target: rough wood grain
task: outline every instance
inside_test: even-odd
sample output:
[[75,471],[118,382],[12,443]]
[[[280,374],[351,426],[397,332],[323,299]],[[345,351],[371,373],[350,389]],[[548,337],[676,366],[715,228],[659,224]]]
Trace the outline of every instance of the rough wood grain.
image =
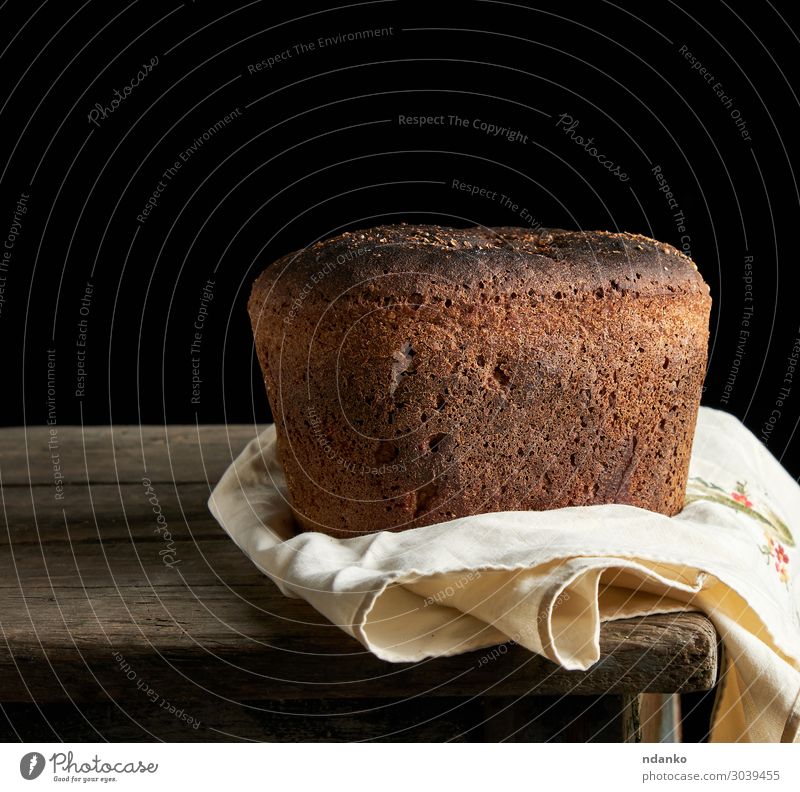
[[[706,690],[716,682],[717,636],[709,621],[699,614],[666,615],[603,624],[601,636],[603,658],[588,672],[566,672],[514,645],[487,663],[485,652],[412,664],[383,664],[302,601],[287,599],[251,565],[208,514],[205,503],[214,480],[255,431],[252,427],[144,427],[146,465],[171,533],[171,550],[178,564],[173,569],[164,563],[165,545],[141,482],[144,466],[138,426],[60,431],[65,468],[72,470],[62,500],[55,500],[49,459],[40,453],[28,469],[22,429],[0,430],[0,461],[4,531],[0,531],[0,700],[14,707],[37,705],[55,712],[113,712],[120,707],[147,712],[169,740],[187,727],[150,700],[200,702],[248,739],[274,739],[279,726],[298,739],[304,728],[310,739],[320,739],[318,730],[287,724],[304,719],[278,708],[333,707],[337,726],[329,724],[331,739],[353,738],[360,708],[383,712],[390,702],[428,703],[451,726],[446,701],[456,701],[463,715],[471,702],[551,696]],[[452,731],[475,729],[487,716],[482,703],[461,726]],[[46,451],[46,429],[27,431],[28,446]],[[377,717],[374,734],[383,734],[387,725]]]
[[154,481],[169,482],[215,482],[247,442],[258,434],[259,427],[251,425],[205,425],[137,426],[122,425],[114,427],[100,426],[58,426],[53,437],[50,426],[4,428],[0,430],[0,480],[4,486],[21,485],[52,486],[54,480],[53,457],[56,453],[66,483],[102,482],[115,484],[121,482],[138,483],[144,475]]
[[[666,615],[605,624],[602,633],[603,659],[588,672],[566,672],[516,646],[486,663],[482,652],[410,665],[390,665],[379,661],[300,600],[287,599],[250,564],[230,541],[195,537],[174,530],[175,568],[166,567],[147,526],[124,539],[71,542],[16,543],[0,552],[0,619],[7,650],[0,649],[0,699],[7,700],[79,698],[84,701],[101,698],[105,689],[124,695],[129,686],[113,656],[117,651],[149,684],[209,691],[218,696],[277,697],[429,695],[632,692],[706,689],[714,683],[716,668],[716,633],[705,618],[696,614]],[[24,686],[13,664],[21,663]]]
[[[63,500],[55,499],[53,489],[46,487],[4,487],[0,493],[0,508],[4,509],[8,532],[0,541],[8,540],[17,545],[59,542],[111,542],[123,540],[158,541],[153,509],[141,481],[137,483],[71,485],[65,486]],[[207,509],[207,503],[212,487],[206,483],[189,483],[177,485],[170,483],[154,483],[153,487],[161,510],[168,520],[171,530],[182,538],[223,538],[224,534]]]

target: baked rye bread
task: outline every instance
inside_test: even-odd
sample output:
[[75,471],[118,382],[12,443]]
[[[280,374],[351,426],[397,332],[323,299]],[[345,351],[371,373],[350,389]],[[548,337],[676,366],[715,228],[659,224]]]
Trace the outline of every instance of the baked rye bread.
[[249,308],[257,352],[277,430],[277,445],[293,507],[301,527],[343,537],[383,530],[402,530],[482,512],[546,509],[611,502],[629,504],[672,516],[683,506],[691,446],[707,359],[710,291],[692,261],[669,245],[629,233],[395,225],[345,233],[284,257],[265,270],[253,285]]

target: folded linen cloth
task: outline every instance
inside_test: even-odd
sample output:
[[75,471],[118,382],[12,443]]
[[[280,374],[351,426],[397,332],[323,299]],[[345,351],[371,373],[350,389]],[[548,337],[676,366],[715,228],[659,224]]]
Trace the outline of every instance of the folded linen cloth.
[[288,596],[302,598],[381,659],[398,663],[457,654],[512,640],[568,669],[586,669],[599,659],[599,624],[606,620],[691,609],[706,612],[723,640],[725,661],[711,736],[712,741],[797,741],[800,730],[800,596],[795,573],[795,537],[800,535],[800,488],[764,446],[734,416],[701,407],[692,454],[685,510],[673,518],[626,505],[602,505],[537,512],[508,512],[484,514],[397,533],[384,532],[338,540],[320,533],[295,534],[282,471],[276,455],[274,426],[269,427],[247,445],[216,485],[208,502],[211,512],[240,548]]

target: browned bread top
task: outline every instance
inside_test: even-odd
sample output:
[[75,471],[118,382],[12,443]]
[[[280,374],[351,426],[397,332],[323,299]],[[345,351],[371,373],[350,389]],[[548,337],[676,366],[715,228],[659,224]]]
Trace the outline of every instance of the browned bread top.
[[536,299],[563,299],[593,291],[600,298],[606,291],[651,296],[675,293],[708,295],[708,288],[691,260],[672,246],[637,234],[509,227],[456,229],[437,226],[400,224],[346,232],[285,256],[264,271],[253,286],[253,301],[261,303],[267,297],[280,300],[297,298],[299,290],[329,303],[356,289],[360,300],[389,294],[396,296],[399,290],[412,293],[424,282],[427,297],[440,289],[454,296],[461,290],[485,289],[496,292],[515,292]]

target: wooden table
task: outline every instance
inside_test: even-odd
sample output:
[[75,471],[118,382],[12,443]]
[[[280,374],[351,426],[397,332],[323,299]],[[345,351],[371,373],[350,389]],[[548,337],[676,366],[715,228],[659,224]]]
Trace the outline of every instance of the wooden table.
[[706,617],[692,613],[613,622],[602,626],[602,660],[588,672],[566,672],[520,648],[509,647],[487,663],[483,652],[411,664],[388,664],[378,660],[303,602],[285,598],[236,548],[206,510],[210,488],[256,430],[255,426],[223,426],[10,428],[0,430],[0,479],[5,530],[0,549],[0,739],[6,740],[504,740],[671,740],[680,734],[675,693],[712,689],[717,676],[717,635]]

